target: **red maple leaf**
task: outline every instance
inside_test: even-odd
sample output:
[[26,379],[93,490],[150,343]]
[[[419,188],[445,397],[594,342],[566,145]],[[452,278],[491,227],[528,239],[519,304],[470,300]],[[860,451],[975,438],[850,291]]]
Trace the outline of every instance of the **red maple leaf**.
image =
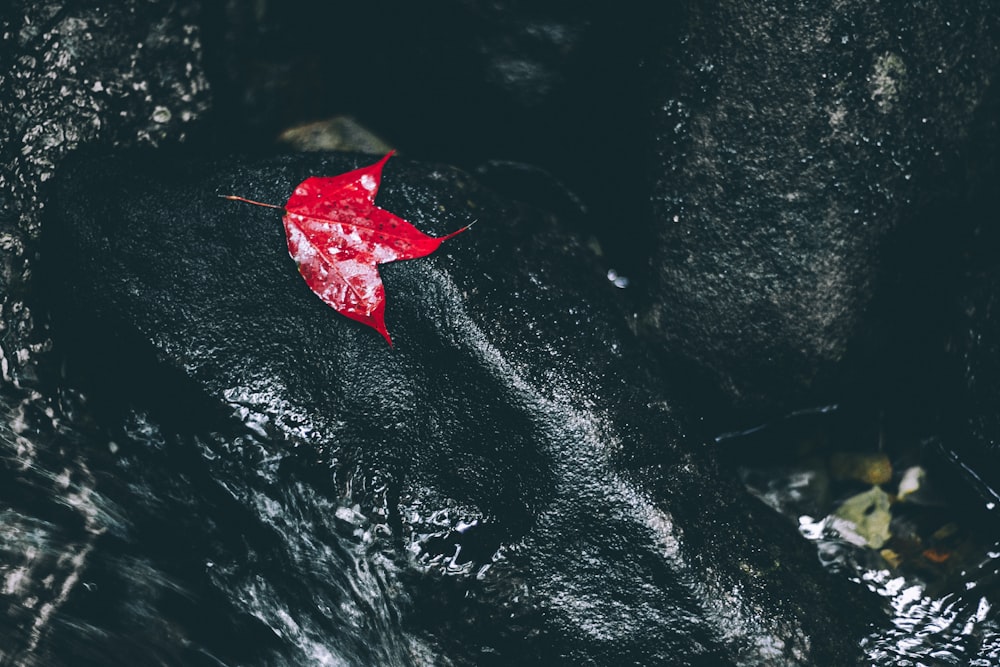
[[421,257],[431,254],[446,240],[466,230],[469,225],[443,237],[431,237],[417,230],[411,223],[375,205],[374,200],[380,184],[383,166],[394,153],[390,153],[374,164],[332,177],[310,177],[297,186],[283,208],[231,195],[223,195],[224,198],[282,210],[289,252],[310,289],[338,312],[374,328],[393,346],[384,321],[385,290],[377,269],[378,264]]

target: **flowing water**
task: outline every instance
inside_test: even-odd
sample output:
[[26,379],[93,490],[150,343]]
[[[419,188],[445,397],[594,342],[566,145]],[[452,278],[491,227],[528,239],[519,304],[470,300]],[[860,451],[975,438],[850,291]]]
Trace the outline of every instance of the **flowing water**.
[[196,433],[164,425],[134,409],[125,411],[113,432],[87,422],[85,401],[80,395],[62,391],[54,401],[32,392],[7,391],[7,424],[0,436],[0,599],[4,600],[0,637],[0,664],[41,666],[135,664],[192,665],[406,665],[435,663],[425,646],[402,627],[401,617],[407,602],[384,524],[340,503],[344,490],[332,487],[328,470],[311,454],[225,419],[215,429]]
[[[313,446],[281,439],[262,416],[247,414],[212,420],[193,415],[191,424],[157,420],[134,406],[120,409],[110,428],[90,418],[95,411],[79,393],[60,388],[48,395],[7,387],[3,395],[7,417],[0,429],[0,595],[5,607],[0,633],[0,664],[39,666],[133,664],[192,665],[414,665],[447,663],[404,624],[409,601],[400,579],[399,552],[382,515],[367,516],[341,500],[349,495]],[[937,479],[918,447],[889,457],[877,448],[847,446],[837,440],[768,428],[719,439],[724,447],[775,441],[782,457],[741,462],[740,472],[750,491],[797,523],[827,568],[861,583],[883,598],[891,623],[864,641],[871,665],[1000,665],[1000,540],[991,508],[970,509],[977,502]]]
[[[59,379],[45,394],[8,385],[0,391],[4,415],[0,430],[0,664],[45,667],[133,664],[187,665],[447,665],[448,661],[407,624],[414,571],[434,534],[400,537],[388,528],[390,503],[382,489],[359,489],[333,473],[335,466],[315,444],[280,431],[263,416],[244,409],[234,414],[201,414],[195,410],[155,416],[140,405],[93,404]],[[871,665],[1000,665],[1000,534],[993,504],[949,481],[928,443],[893,449],[844,431],[838,411],[831,408],[782,423],[718,439],[723,452],[754,452],[736,463],[748,489],[798,525],[801,533],[816,544],[818,558],[836,575],[851,578],[883,598],[890,624],[863,641]],[[472,565],[444,552],[463,576]],[[368,514],[343,499],[364,496]]]
[[839,414],[835,407],[792,416],[784,424],[767,426],[752,432],[722,436],[718,442],[731,454],[744,447],[768,448],[777,454],[769,459],[752,461],[738,454],[741,475],[749,490],[771,507],[796,522],[802,535],[815,543],[819,559],[830,570],[868,587],[883,599],[890,625],[866,638],[863,645],[871,665],[886,667],[953,665],[986,667],[1000,664],[1000,522],[994,502],[956,481],[943,465],[934,442],[909,442],[889,449],[879,436],[869,438],[843,425],[853,417]]
[[[132,407],[120,412],[116,428],[100,427],[90,419],[91,408],[79,393],[58,389],[52,397],[8,387],[5,391],[7,417],[0,433],[0,592],[5,608],[0,641],[0,664],[42,666],[132,664],[195,665],[440,665],[444,660],[405,627],[408,599],[384,517],[366,517],[340,500],[346,496],[313,448],[278,440],[265,421],[246,414],[195,428],[163,423]],[[876,449],[843,451],[834,443],[800,445],[798,457],[745,463],[739,470],[750,489],[768,504],[796,521],[828,569],[862,583],[883,598],[892,623],[864,641],[872,665],[1000,665],[1000,543],[991,511],[971,512],[962,498],[920,465],[918,448],[889,461]],[[765,429],[749,437],[778,440],[788,452],[789,438]]]

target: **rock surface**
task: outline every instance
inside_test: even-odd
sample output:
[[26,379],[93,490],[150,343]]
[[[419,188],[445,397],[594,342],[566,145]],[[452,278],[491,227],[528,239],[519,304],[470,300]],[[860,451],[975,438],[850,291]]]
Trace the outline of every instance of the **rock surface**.
[[1000,413],[997,409],[1000,399],[1000,248],[1000,230],[995,223],[998,144],[993,144],[987,157],[992,160],[992,171],[984,166],[979,172],[987,177],[973,189],[969,198],[971,203],[963,212],[970,219],[959,259],[961,273],[947,321],[950,326],[947,348],[949,369],[957,380],[954,390],[942,402],[946,417],[946,431],[938,449],[961,476],[964,483],[978,492],[995,516],[1000,509]]
[[[795,531],[754,501],[723,471],[661,379],[656,365],[624,325],[616,295],[586,247],[558,229],[547,215],[499,199],[456,170],[392,160],[386,168],[378,204],[437,235],[479,218],[475,229],[452,240],[431,258],[382,267],[388,296],[387,322],[397,347],[390,350],[376,333],[332,312],[307,290],[287,256],[278,213],[217,198],[230,192],[278,203],[307,175],[343,173],[369,158],[319,155],[249,163],[238,161],[173,163],[142,156],[83,163],[59,176],[48,220],[52,265],[66,293],[67,345],[75,345],[77,364],[110,356],[137,372],[114,377],[103,390],[170,409],[171,387],[185,404],[224,404],[283,442],[274,455],[308,451],[314,459],[304,487],[285,483],[268,517],[314,513],[311,488],[335,481],[336,515],[376,526],[370,532],[393,553],[399,570],[367,563],[390,591],[401,585],[412,601],[402,624],[430,647],[423,659],[411,653],[402,664],[855,664],[859,639],[876,617],[859,588],[826,575]],[[317,621],[318,609],[286,600],[301,628]],[[226,489],[252,483],[259,471],[233,466]],[[261,563],[239,562],[233,567],[266,576]],[[268,618],[240,600],[245,614]],[[185,406],[179,421],[193,420]]]
[[928,464],[946,481],[957,485],[952,492],[960,497],[973,497],[981,501],[977,509],[986,509],[982,519],[990,526],[1000,515],[1000,421],[996,407],[1000,392],[1000,323],[997,315],[1000,305],[997,291],[1000,287],[1000,269],[977,275],[977,284],[959,299],[966,310],[964,318],[958,318],[953,336],[949,342],[951,369],[960,377],[961,383],[953,387],[954,392],[944,403],[944,427],[941,435],[926,442]]
[[[87,584],[81,580],[98,543],[118,518],[109,516],[93,489],[97,482],[88,462],[87,438],[70,421],[66,400],[75,393],[62,387],[38,384],[38,361],[50,348],[45,319],[29,306],[38,287],[35,276],[41,221],[47,202],[42,190],[67,155],[87,144],[168,146],[186,138],[210,103],[202,61],[200,2],[145,0],[99,3],[9,0],[0,4],[0,376],[0,401],[5,418],[0,429],[0,504],[3,517],[0,523],[0,664],[57,665],[35,651],[45,635],[65,622],[65,609]],[[75,643],[76,657],[69,664],[135,664],[127,659],[86,661],[87,647]],[[80,621],[78,633],[85,636],[86,620]]]
[[[231,150],[242,151],[249,145],[266,145],[291,124],[348,113],[406,155],[453,164],[471,171],[488,160],[522,163],[556,174],[557,179],[582,196],[591,215],[578,222],[599,237],[604,248],[630,274],[644,266],[646,257],[648,180],[642,172],[649,138],[648,107],[640,64],[649,45],[660,39],[678,9],[672,5],[628,0],[618,4],[465,0],[442,0],[430,6],[395,0],[377,5],[294,0],[283,2],[227,1],[214,20],[223,42],[210,49],[220,116],[227,119],[217,133],[228,138]],[[513,186],[505,192],[516,199],[520,192]]]
[[0,278],[4,287],[0,323],[0,361],[5,381],[19,381],[34,375],[28,358],[45,344],[45,334],[35,331],[36,324],[25,304],[44,202],[37,192],[65,156],[83,144],[154,145],[182,140],[191,124],[208,108],[207,82],[201,65],[200,12],[198,3],[128,0],[101,7],[82,7],[72,2],[39,2],[12,0],[0,7]]
[[904,225],[935,225],[946,235],[944,221],[922,219],[923,207],[964,177],[963,153],[969,140],[984,141],[989,137],[967,135],[997,67],[1000,17],[995,3],[922,2],[917,6],[898,7],[851,0],[825,5],[803,2],[732,2],[692,4],[679,40],[668,39],[652,71],[657,98],[653,106],[657,128],[654,205],[659,242],[654,258],[654,303],[645,318],[671,351],[695,362],[713,386],[721,387],[732,404],[745,409],[786,409],[843,375],[841,363],[864,328],[880,268],[891,243],[890,232]]

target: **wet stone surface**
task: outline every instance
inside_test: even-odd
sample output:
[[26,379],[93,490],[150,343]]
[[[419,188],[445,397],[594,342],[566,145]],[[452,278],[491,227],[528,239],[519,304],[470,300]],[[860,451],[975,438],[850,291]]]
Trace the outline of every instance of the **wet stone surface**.
[[996,408],[1000,395],[1000,248],[1000,233],[994,221],[996,180],[991,179],[981,184],[974,199],[976,220],[969,233],[969,240],[960,257],[962,277],[954,294],[952,326],[947,341],[949,369],[959,378],[959,388],[947,414],[948,428],[938,448],[944,464],[952,463],[965,483],[976,489],[991,508],[1000,512],[1000,413]]
[[674,42],[667,40],[652,72],[657,92],[654,202],[658,241],[653,257],[654,287],[646,320],[671,352],[692,359],[709,384],[740,410],[793,409],[844,380],[844,360],[862,335],[870,335],[870,306],[881,285],[879,271],[893,247],[897,227],[925,225],[946,239],[953,227],[947,215],[928,218],[926,206],[951,189],[961,188],[969,148],[996,135],[993,123],[977,123],[977,114],[997,68],[999,16],[990,1],[960,6],[937,2],[921,3],[919,12],[851,0],[830,7],[802,2],[783,5],[736,1],[690,7],[687,27]]
[[[116,653],[97,657],[86,641],[63,643],[64,657],[58,658],[38,646],[56,627],[68,627],[63,611],[95,588],[93,581],[82,580],[98,542],[121,529],[127,510],[105,502],[95,490],[97,477],[91,467],[93,448],[107,444],[102,437],[88,430],[88,414],[78,393],[54,383],[39,384],[37,364],[51,346],[44,313],[28,305],[38,286],[36,275],[41,218],[48,203],[43,191],[64,158],[82,146],[170,145],[183,140],[210,103],[203,68],[198,3],[151,2],[85,3],[70,2],[23,2],[15,0],[0,5],[0,321],[0,402],[7,417],[0,432],[3,499],[0,503],[0,593],[4,598],[0,660],[3,664],[126,664],[131,650],[128,640],[119,641]],[[77,638],[101,631],[78,617]],[[148,569],[131,568],[136,583],[150,578]],[[162,656],[177,652],[160,641],[154,652]]]
[[30,281],[44,201],[38,190],[49,180],[64,157],[83,145],[156,145],[184,140],[187,129],[207,108],[209,97],[202,65],[198,4],[187,3],[126,1],[106,7],[81,7],[75,2],[24,2],[13,0],[0,7],[0,273],[3,279],[0,355],[4,381],[31,379],[33,371],[29,358],[45,346],[46,337],[24,302]]
[[[996,477],[998,334],[996,305],[997,8],[985,0],[957,7],[932,0],[903,8],[848,0],[832,4],[723,2],[584,4],[451,1],[430,5],[254,1],[14,2],[0,6],[0,407],[0,663],[42,667],[123,664],[207,665],[810,664],[997,664]],[[279,214],[218,199],[225,192],[281,204],[299,179],[371,162],[361,157],[207,158],[236,151],[267,152],[290,127],[286,145],[367,150],[386,142],[424,163],[393,159],[379,203],[435,235],[481,220],[431,258],[385,267],[391,352],[378,335],[330,311],[306,289],[286,254]],[[824,454],[756,425],[803,404],[792,416],[861,413],[861,435],[825,423],[817,439],[836,441]],[[726,442],[739,450],[746,484],[790,522],[748,498],[728,460],[715,458]],[[113,154],[138,144],[149,151],[84,163],[66,158],[84,149]],[[183,141],[199,159],[169,158]],[[432,160],[466,166],[472,178]]]
[[[85,163],[61,175],[47,221],[53,270],[64,289],[72,337],[56,337],[80,363],[104,358],[108,346],[134,370],[91,388],[90,394],[154,405],[162,421],[195,424],[198,414],[232,411],[273,439],[257,465],[234,468],[231,458],[248,455],[247,446],[170,449],[199,463],[209,485],[256,500],[260,514],[245,530],[263,530],[294,543],[278,550],[279,562],[310,536],[285,536],[288,517],[316,511],[311,498],[322,489],[336,505],[326,547],[354,553],[337,535],[381,554],[358,565],[382,582],[379,600],[391,608],[388,645],[411,647],[393,657],[397,664],[421,664],[414,645],[455,664],[619,664],[622,659],[643,664],[851,664],[858,659],[859,639],[880,617],[856,585],[826,575],[792,528],[749,498],[730,476],[723,474],[681,405],[668,397],[653,361],[627,330],[618,295],[588,248],[559,230],[550,217],[495,197],[459,171],[397,160],[386,166],[379,203],[435,236],[478,216],[478,225],[428,258],[383,267],[394,350],[376,333],[329,310],[305,286],[285,253],[279,213],[220,199],[218,193],[251,192],[261,200],[280,202],[307,175],[341,173],[371,159],[320,155],[255,162],[160,163],[145,157]],[[239,617],[260,619],[273,628],[282,613],[294,618],[303,636],[318,638],[310,623],[326,614],[288,590],[278,590],[265,611],[247,594],[231,596]],[[234,553],[228,556],[245,579],[269,581],[275,564]],[[119,197],[101,197],[97,175],[113,176]],[[163,396],[187,397],[178,416]],[[276,652],[288,651],[292,635],[281,634]],[[222,653],[228,646],[207,641],[205,650]],[[369,628],[369,609],[357,621]],[[834,618],[840,632],[826,632]]]
[[[876,629],[863,642],[868,665],[947,664],[987,667],[1000,659],[1000,628],[994,612],[1000,568],[1000,545],[995,504],[982,496],[982,486],[967,478],[956,480],[956,470],[941,463],[940,442],[907,440],[886,433],[872,417],[847,408],[785,417],[754,432],[720,440],[723,459],[739,461],[740,474],[753,494],[798,525],[801,534],[816,544],[819,556],[827,568],[864,583],[891,608],[891,624]],[[978,442],[971,441],[962,455],[973,453]]]

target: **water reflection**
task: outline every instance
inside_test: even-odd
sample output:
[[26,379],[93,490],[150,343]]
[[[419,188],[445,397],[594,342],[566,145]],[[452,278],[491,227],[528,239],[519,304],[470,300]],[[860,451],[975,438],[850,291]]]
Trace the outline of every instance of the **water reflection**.
[[398,581],[391,545],[379,538],[384,524],[341,502],[345,495],[322,466],[317,470],[313,448],[306,462],[292,443],[268,441],[231,419],[214,429],[183,433],[139,411],[128,410],[115,428],[107,432],[88,422],[81,397],[61,391],[55,401],[34,393],[18,396],[7,390],[8,419],[0,421],[0,622],[0,664],[47,667],[125,664],[204,665],[423,665],[430,649],[401,625],[408,597]]
[[[433,665],[441,651],[405,625],[413,582],[401,582],[398,545],[392,543],[380,488],[369,489],[366,503],[344,502],[352,495],[318,459],[315,445],[279,439],[266,419],[249,416],[183,429],[131,408],[97,427],[82,396],[59,388],[49,396],[7,388],[0,398],[6,402],[7,418],[0,421],[0,590],[4,630],[0,635],[0,664],[53,667],[122,664],[209,665]],[[719,446],[754,455],[740,462],[743,480],[758,497],[796,522],[827,568],[865,585],[884,599],[890,625],[864,641],[872,665],[1000,665],[1000,541],[992,515],[970,511],[979,496],[962,497],[924,460],[921,447],[894,449],[857,446],[864,438],[844,438],[829,411],[817,411],[818,429],[767,427],[729,436]],[[465,507],[422,507],[413,499],[402,503],[411,532],[403,536],[411,562],[443,575],[482,575],[503,559],[497,527]],[[760,444],[769,440],[776,444],[769,459]]]
[[879,437],[866,438],[843,425],[852,415],[820,416],[816,412],[805,421],[796,418],[720,438],[720,446],[731,456],[750,492],[797,524],[802,535],[815,543],[820,561],[830,570],[859,582],[883,598],[891,624],[863,641],[870,664],[879,667],[949,665],[984,667],[1000,664],[1000,530],[981,493],[949,483],[947,471],[929,455],[927,442],[887,447]]

